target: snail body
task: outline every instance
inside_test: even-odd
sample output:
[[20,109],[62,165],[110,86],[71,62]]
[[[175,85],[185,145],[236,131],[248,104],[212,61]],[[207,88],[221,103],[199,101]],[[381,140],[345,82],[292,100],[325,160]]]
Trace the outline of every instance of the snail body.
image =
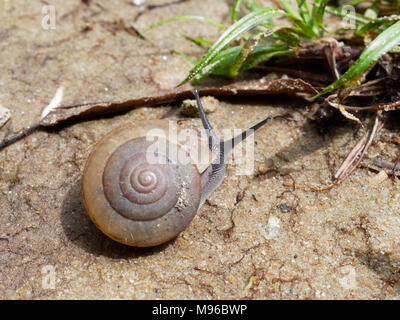
[[[234,147],[233,139],[223,143],[217,138],[206,117],[196,90],[196,97],[204,127],[208,130],[209,141],[208,145],[195,136],[195,145],[184,143],[178,139],[179,135],[171,134],[170,123],[165,120],[145,120],[113,130],[98,143],[87,160],[82,178],[82,188],[84,204],[90,218],[102,232],[114,240],[130,246],[147,247],[161,244],[174,238],[187,227],[209,195],[218,187],[225,177],[225,158],[228,150]],[[194,151],[203,152],[207,151],[207,161],[199,161],[190,153]],[[243,132],[242,140],[246,137]]]

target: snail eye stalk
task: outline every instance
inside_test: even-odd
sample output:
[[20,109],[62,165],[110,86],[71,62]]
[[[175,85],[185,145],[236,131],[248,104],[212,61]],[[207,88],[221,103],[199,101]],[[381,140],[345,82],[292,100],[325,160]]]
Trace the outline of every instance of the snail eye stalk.
[[252,134],[259,129],[270,120],[272,119],[272,117],[268,117],[259,122],[241,133],[233,138],[225,141],[221,141],[216,135],[207,117],[203,106],[197,89],[194,89],[194,92],[196,99],[200,115],[203,125],[207,132],[209,140],[209,147],[211,151],[219,156],[220,163],[224,163],[226,159],[230,153],[236,145],[243,141]]
[[220,149],[221,141],[216,135],[207,117],[203,106],[197,89],[195,89],[194,92],[198,107],[200,115],[203,125],[204,129],[207,131],[209,142],[209,149],[215,154],[220,154]]

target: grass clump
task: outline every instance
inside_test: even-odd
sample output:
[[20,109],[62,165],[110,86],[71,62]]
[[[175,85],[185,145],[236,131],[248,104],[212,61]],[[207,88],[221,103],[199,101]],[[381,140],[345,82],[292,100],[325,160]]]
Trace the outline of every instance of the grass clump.
[[[203,39],[186,37],[194,42],[209,49],[199,61],[191,60],[195,65],[180,86],[191,80],[195,85],[208,76],[215,75],[233,78],[242,72],[254,68],[275,58],[289,59],[297,56],[299,48],[305,43],[319,43],[324,39],[344,40],[348,43],[362,44],[363,50],[358,59],[338,79],[321,91],[317,97],[337,89],[347,90],[360,82],[371,69],[374,64],[385,54],[391,52],[398,52],[400,41],[400,0],[376,0],[372,1],[354,0],[341,5],[327,0],[314,0],[310,6],[306,0],[274,0],[275,6],[261,6],[257,0],[235,0],[231,8],[230,25],[226,26],[211,19],[195,16],[179,16],[161,21],[149,28],[151,29],[169,22],[180,20],[199,20],[217,25],[223,32],[215,42]],[[325,25],[325,21],[333,16],[339,17],[340,21],[336,21],[337,26],[333,31]]]

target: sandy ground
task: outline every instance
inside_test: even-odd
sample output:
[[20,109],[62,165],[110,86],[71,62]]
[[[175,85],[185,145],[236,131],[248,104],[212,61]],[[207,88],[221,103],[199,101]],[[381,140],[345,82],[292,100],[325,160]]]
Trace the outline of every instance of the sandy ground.
[[[76,123],[38,132],[0,152],[0,297],[4,299],[63,299],[67,298],[146,299],[396,299],[400,298],[400,195],[400,184],[390,178],[380,182],[375,178],[377,173],[360,167],[343,184],[325,192],[305,192],[300,186],[321,186],[329,183],[336,168],[364,131],[348,121],[333,122],[323,130],[309,119],[305,107],[285,98],[265,98],[254,101],[235,99],[221,101],[217,110],[209,119],[218,128],[245,128],[268,116],[291,112],[295,121],[274,120],[257,133],[255,139],[255,173],[247,176],[236,175],[235,166],[229,166],[227,178],[198,213],[187,230],[174,241],[155,248],[141,249],[123,246],[105,237],[90,221],[83,206],[80,187],[83,165],[95,143],[109,131],[128,121],[161,118],[171,111],[171,106],[137,109],[123,115]],[[182,33],[213,39],[219,32],[216,27],[197,22],[176,22],[148,33],[148,40],[140,39],[122,27],[131,25],[140,10],[128,0],[98,1],[46,1],[56,6],[56,29],[44,30],[42,25],[44,1],[1,0],[0,55],[0,104],[12,110],[12,118],[0,131],[0,139],[40,119],[41,112],[61,86],[65,88],[64,104],[123,99],[157,93],[161,84],[154,81],[160,73],[183,74],[191,68],[183,58],[170,54],[173,49],[198,57],[203,51],[182,37]],[[206,0],[189,2],[145,12],[134,24],[140,31],[163,18],[184,14],[203,15],[225,23],[229,18],[229,2]],[[367,158],[379,157],[394,162],[397,148],[390,140],[400,134],[396,122],[380,133],[380,140],[371,147]],[[185,118],[190,127],[200,128],[200,119]],[[364,115],[358,115],[365,121],[370,120]]]

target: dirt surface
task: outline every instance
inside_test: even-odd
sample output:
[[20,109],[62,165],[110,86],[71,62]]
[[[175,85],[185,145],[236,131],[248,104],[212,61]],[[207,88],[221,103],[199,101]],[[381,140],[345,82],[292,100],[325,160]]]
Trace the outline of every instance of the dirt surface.
[[[256,133],[255,141],[255,173],[247,176],[235,175],[235,166],[229,166],[227,178],[198,213],[187,230],[174,241],[155,248],[143,249],[123,246],[105,237],[90,221],[83,206],[80,183],[84,164],[95,143],[109,131],[128,121],[163,118],[172,110],[170,106],[137,109],[123,115],[75,123],[37,132],[0,152],[0,297],[4,299],[62,299],[66,298],[147,299],[159,298],[178,299],[400,299],[400,185],[398,181],[376,178],[377,172],[360,167],[343,184],[325,192],[305,192],[301,186],[320,186],[328,184],[343,158],[366,130],[346,121],[332,123],[323,130],[309,119],[305,106],[285,98],[265,98],[260,100],[232,99],[221,101],[216,111],[208,116],[216,128],[245,128],[270,115],[292,113],[294,121],[275,120]],[[46,1],[56,6],[56,29],[45,30],[42,26],[44,1],[1,0],[0,59],[0,104],[12,110],[12,118],[0,131],[0,139],[37,121],[59,86],[64,88],[63,104],[113,100],[154,94],[183,76],[191,67],[182,57],[170,54],[173,49],[198,57],[204,50],[183,39],[182,34],[213,39],[218,35],[218,28],[197,22],[176,22],[146,34],[147,40],[137,38],[131,25],[141,30],[164,18],[182,14],[203,15],[225,23],[229,18],[229,1],[190,1],[145,12],[134,22],[140,10],[130,1]],[[365,163],[376,157],[393,162],[398,148],[391,140],[399,134],[398,126],[392,125],[382,131],[377,142],[370,149]],[[185,118],[189,127],[201,128],[200,119]],[[358,114],[364,122],[369,121],[367,115]],[[151,0],[151,4],[168,2]],[[176,113],[172,119],[182,118]]]

